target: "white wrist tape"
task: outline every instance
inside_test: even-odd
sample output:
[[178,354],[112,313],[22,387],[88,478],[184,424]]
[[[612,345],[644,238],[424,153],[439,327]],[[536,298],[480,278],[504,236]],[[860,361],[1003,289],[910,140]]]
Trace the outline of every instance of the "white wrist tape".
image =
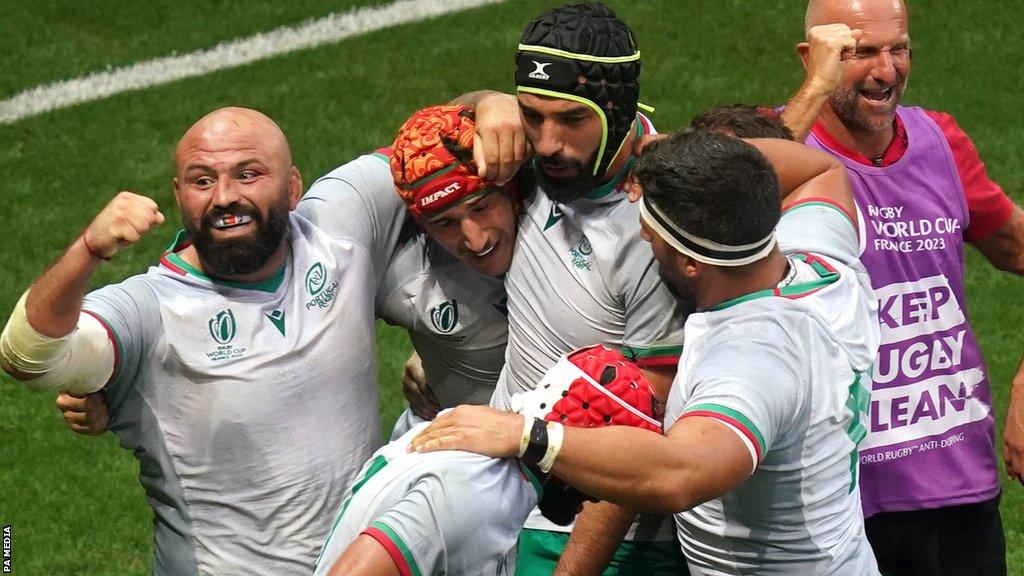
[[15,371],[30,376],[39,376],[21,381],[26,387],[58,389],[76,393],[91,393],[102,388],[113,373],[114,367],[114,348],[103,325],[89,314],[81,314],[76,330],[63,337],[53,338],[40,334],[28,321],[25,306],[27,291],[19,300],[0,337],[0,358]]
[[564,438],[564,429],[561,423],[555,422],[551,422],[547,423],[548,445],[544,458],[538,464],[538,468],[544,473],[548,473],[553,466],[562,446]]
[[521,458],[525,453],[528,447],[532,429],[532,425],[535,418],[524,415],[524,425],[520,441],[519,450],[517,456]]

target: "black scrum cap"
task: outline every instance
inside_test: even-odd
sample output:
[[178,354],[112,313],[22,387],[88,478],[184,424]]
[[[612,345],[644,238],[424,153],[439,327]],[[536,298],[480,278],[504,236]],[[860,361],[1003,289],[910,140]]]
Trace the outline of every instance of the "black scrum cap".
[[577,101],[593,109],[602,121],[603,129],[594,175],[603,176],[625,141],[636,115],[639,93],[640,54],[630,28],[610,9],[599,3],[581,3],[558,7],[538,16],[525,28],[516,57],[516,91]]

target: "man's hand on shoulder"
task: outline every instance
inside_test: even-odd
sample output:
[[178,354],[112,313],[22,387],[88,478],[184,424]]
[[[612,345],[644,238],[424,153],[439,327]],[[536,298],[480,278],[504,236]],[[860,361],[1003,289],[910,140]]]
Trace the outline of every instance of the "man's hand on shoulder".
[[82,237],[88,250],[95,255],[102,258],[109,258],[122,249],[135,243],[149,230],[163,223],[164,218],[157,205],[152,199],[131,192],[123,191],[112,199],[93,220],[83,233]]

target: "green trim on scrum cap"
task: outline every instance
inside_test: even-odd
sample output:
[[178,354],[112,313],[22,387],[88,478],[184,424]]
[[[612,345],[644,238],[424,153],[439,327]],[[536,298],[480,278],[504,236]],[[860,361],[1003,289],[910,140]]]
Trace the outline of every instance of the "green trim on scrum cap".
[[576,60],[613,64],[630,62],[639,60],[641,55],[639,50],[631,55],[616,57],[606,57],[582,54],[536,45],[518,44],[518,51],[541,53]]
[[450,165],[436,172],[429,174],[414,182],[401,186],[402,189],[409,190],[417,188],[428,182],[441,176],[462,165],[457,161]]
[[517,86],[517,92],[525,92],[537,95],[573,101],[583,104],[595,111],[600,119],[602,126],[602,136],[592,175],[597,176],[599,167],[601,165],[607,143],[609,131],[607,118],[603,110],[595,103],[585,98],[570,94],[544,89],[525,86]]

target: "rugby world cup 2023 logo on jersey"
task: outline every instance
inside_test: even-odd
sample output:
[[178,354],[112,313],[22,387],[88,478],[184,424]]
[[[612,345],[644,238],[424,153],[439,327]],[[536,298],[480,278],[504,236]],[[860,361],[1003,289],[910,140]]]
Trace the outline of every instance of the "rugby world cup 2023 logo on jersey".
[[217,345],[215,349],[206,353],[209,359],[213,361],[220,361],[239,358],[245,354],[247,347],[231,344],[237,333],[237,323],[231,309],[224,309],[208,320],[209,333]]
[[432,324],[437,331],[442,334],[447,334],[453,331],[458,322],[459,314],[457,301],[454,299],[450,299],[437,306],[430,309],[430,319]]
[[305,305],[307,310],[317,307],[323,309],[328,308],[335,298],[338,285],[337,281],[329,282],[329,276],[326,268],[321,262],[317,261],[310,266],[306,273],[304,282],[306,291],[311,298]]

